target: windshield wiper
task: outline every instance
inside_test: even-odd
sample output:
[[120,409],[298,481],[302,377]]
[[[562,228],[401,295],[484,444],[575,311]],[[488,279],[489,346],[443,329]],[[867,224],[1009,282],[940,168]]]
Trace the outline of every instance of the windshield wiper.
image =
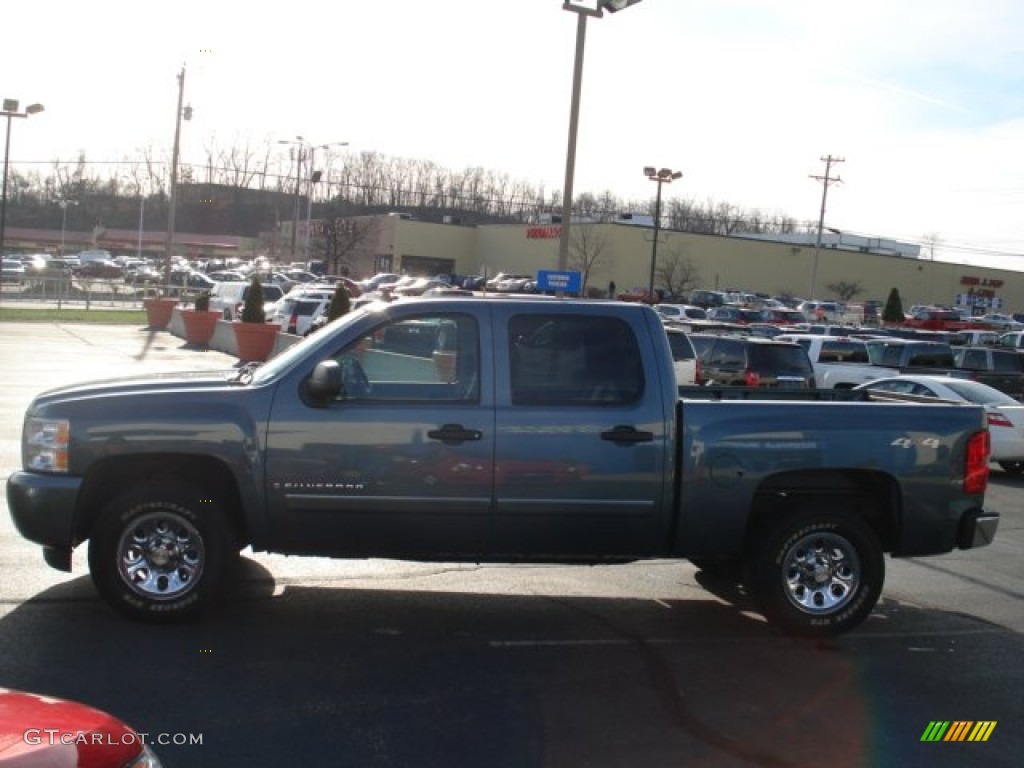
[[227,380],[228,383],[235,384],[248,385],[252,380],[255,370],[263,364],[262,362],[252,361],[244,364],[237,369]]

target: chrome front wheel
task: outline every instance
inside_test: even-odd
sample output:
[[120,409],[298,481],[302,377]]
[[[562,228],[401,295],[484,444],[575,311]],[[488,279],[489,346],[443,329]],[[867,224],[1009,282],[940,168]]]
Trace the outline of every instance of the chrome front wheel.
[[126,585],[142,597],[158,600],[174,599],[189,591],[200,583],[206,557],[203,539],[197,528],[183,515],[169,510],[146,514],[135,521],[131,527],[125,529],[118,543],[119,574]]
[[141,485],[126,491],[105,506],[90,534],[89,559],[91,576],[99,592],[109,604],[132,617],[154,621],[171,621],[195,616],[216,598],[228,568],[233,560],[235,538],[226,522],[226,516],[210,492],[187,484],[171,486]]

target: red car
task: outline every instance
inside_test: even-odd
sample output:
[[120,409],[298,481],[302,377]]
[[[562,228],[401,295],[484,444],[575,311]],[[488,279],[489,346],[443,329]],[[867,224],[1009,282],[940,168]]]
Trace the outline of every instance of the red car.
[[109,714],[73,701],[0,688],[0,768],[160,768],[161,763],[144,742],[144,737],[126,724]]

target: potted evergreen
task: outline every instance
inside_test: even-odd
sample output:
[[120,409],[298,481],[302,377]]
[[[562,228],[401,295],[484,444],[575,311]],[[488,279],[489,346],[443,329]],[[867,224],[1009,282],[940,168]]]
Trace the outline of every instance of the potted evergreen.
[[258,279],[254,275],[246,292],[240,320],[233,323],[236,341],[237,356],[241,362],[263,362],[269,358],[273,350],[278,330],[278,325],[267,323],[264,307],[263,289]]
[[218,320],[222,317],[219,312],[209,310],[210,296],[209,292],[203,292],[196,297],[193,309],[183,309],[180,313],[183,321],[185,337],[188,344],[205,347],[213,336]]

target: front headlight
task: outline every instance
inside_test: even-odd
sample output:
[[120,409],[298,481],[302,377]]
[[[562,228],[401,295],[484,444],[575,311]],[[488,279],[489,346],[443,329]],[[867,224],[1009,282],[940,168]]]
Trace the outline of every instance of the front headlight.
[[24,432],[24,465],[26,469],[50,472],[68,472],[68,449],[70,437],[70,422],[65,419],[53,419],[31,418],[26,421]]

